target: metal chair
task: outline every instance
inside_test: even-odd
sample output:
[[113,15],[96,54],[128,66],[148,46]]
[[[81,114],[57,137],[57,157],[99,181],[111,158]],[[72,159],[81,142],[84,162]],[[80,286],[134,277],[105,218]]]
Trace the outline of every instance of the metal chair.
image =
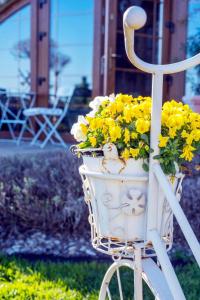
[[[30,118],[34,119],[34,120],[36,124],[39,128],[36,134],[34,135],[32,140],[30,144],[31,146],[36,145],[38,145],[39,137],[40,138],[43,133],[45,137],[43,141],[39,145],[42,148],[44,148],[49,141],[53,144],[57,144],[54,140],[58,140],[60,144],[64,147],[66,147],[66,144],[58,131],[58,128],[65,116],[66,116],[67,112],[72,96],[68,97],[55,99],[53,106],[53,107],[48,108],[42,107],[36,107],[24,110],[23,113],[25,117],[26,121],[24,125],[19,138],[18,143],[19,144],[22,138],[24,133],[26,130],[27,123]],[[60,101],[65,102],[64,107],[65,108],[59,108],[58,105]],[[56,122],[55,120],[56,117]]]
[[[9,132],[11,136],[14,141],[17,141],[18,139],[16,135],[16,128],[19,124],[23,127],[25,121],[24,118],[23,113],[22,113],[24,109],[30,108],[34,105],[35,101],[35,96],[32,92],[30,93],[19,93],[7,92],[6,90],[0,92],[0,106],[1,114],[0,125],[0,129],[1,131],[3,125],[7,125],[8,127]],[[33,128],[32,123],[29,123],[29,126],[27,126],[27,130],[33,133]]]

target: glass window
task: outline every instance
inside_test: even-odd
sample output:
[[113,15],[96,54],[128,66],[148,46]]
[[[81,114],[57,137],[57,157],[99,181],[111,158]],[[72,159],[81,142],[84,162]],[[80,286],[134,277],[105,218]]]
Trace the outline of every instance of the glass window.
[[[188,29],[187,34],[188,38],[187,43],[187,56],[190,57],[199,53],[200,53],[200,28],[199,24],[200,12],[200,1],[198,0],[189,0],[188,5]],[[198,65],[197,67],[189,70],[187,70],[186,75],[186,92],[185,90],[186,95],[190,96],[195,95],[200,95],[200,68]]]
[[118,3],[118,18],[117,27],[116,50],[117,55],[116,60],[115,92],[122,92],[131,93],[135,95],[141,94],[144,95],[149,95],[151,91],[151,76],[143,74],[130,63],[125,52],[124,42],[123,27],[122,21],[123,19],[123,14],[128,7],[135,5],[142,7],[146,11],[147,15],[147,21],[144,27],[139,30],[135,31],[135,51],[138,56],[143,60],[149,63],[159,63],[162,50],[162,37],[161,26],[159,29],[159,22],[162,22],[163,18],[162,5],[160,1],[152,0],[119,0]]
[[26,92],[30,90],[30,6],[26,6],[3,22],[0,26],[0,55],[1,59],[0,76],[0,88],[4,90],[9,90],[19,92]]
[[[78,114],[84,113],[88,108],[88,103],[92,94],[92,75],[93,53],[93,34],[94,0],[51,0],[51,30],[50,53],[50,95],[56,96],[59,98],[65,98],[65,97],[73,94],[73,96],[69,106],[68,113],[62,128],[64,130],[69,130],[72,124],[77,118]],[[50,99],[54,99],[51,96]]]

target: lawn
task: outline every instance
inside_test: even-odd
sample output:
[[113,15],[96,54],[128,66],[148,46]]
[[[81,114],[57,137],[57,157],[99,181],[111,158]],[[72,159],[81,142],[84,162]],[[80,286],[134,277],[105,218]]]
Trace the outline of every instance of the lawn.
[[[66,262],[52,262],[48,261],[44,262],[39,260],[32,262],[28,260],[12,257],[0,256],[0,300],[31,300],[35,299],[42,300],[75,300],[86,299],[97,300],[101,282],[105,272],[109,264],[100,262],[82,262],[78,263]],[[200,272],[196,264],[190,261],[190,263],[176,269],[178,275],[183,287],[187,300],[195,300],[200,299],[200,291],[199,287],[200,277]],[[127,289],[126,300],[134,298],[130,292],[132,285],[133,279],[127,270],[123,270],[122,281],[126,282]],[[145,300],[154,299],[145,292]],[[112,284],[112,289],[115,290],[115,281]],[[117,295],[112,299],[120,299]]]

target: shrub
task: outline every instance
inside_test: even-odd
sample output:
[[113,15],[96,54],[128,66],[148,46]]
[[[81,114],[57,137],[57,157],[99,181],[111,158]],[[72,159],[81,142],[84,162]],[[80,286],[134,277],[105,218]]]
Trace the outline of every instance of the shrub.
[[49,152],[22,155],[4,158],[1,158],[0,163],[0,226],[9,231],[20,230],[22,232],[29,230],[39,230],[47,233],[55,234],[60,233],[64,235],[79,236],[88,226],[86,215],[87,209],[82,197],[82,187],[78,172],[78,164],[77,159],[74,159],[70,152],[61,151]]

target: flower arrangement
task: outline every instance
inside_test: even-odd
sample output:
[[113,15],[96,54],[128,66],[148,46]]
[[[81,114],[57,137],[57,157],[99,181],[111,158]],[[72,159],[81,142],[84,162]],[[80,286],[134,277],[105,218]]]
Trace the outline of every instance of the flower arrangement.
[[[130,95],[122,94],[118,94],[107,97],[96,97],[89,105],[92,111],[85,116],[79,116],[77,123],[73,125],[71,132],[74,137],[79,143],[77,147],[81,149],[90,148],[101,148],[107,143],[113,143],[117,148],[119,156],[125,160],[132,158],[136,160],[143,159],[143,168],[148,172],[148,164],[149,154],[154,151],[150,147],[151,106],[152,102],[151,97],[146,97],[140,96],[136,98]],[[165,174],[175,175],[176,171],[176,165],[180,166],[186,161],[191,161],[196,153],[200,152],[200,114],[193,112],[188,105],[184,105],[180,102],[174,100],[164,102],[162,109],[161,134],[159,138],[159,145],[160,153],[153,158],[158,159]]]

